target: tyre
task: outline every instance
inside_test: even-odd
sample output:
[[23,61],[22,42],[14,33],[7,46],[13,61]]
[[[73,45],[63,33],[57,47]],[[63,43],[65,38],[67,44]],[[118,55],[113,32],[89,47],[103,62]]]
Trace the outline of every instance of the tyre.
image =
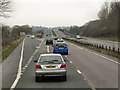
[[67,76],[62,76],[61,79],[62,81],[66,81],[67,80]]
[[37,77],[36,75],[35,81],[38,82],[42,82],[43,81],[43,77]]
[[36,82],[39,82],[39,77],[36,76],[35,79]]
[[68,52],[66,52],[66,55],[68,55]]
[[39,77],[39,81],[42,82],[43,81],[43,77]]

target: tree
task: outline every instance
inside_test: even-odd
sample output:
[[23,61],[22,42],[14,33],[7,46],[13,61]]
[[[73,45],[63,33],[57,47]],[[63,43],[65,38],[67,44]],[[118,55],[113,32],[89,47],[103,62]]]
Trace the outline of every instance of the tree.
[[7,15],[7,13],[12,11],[11,8],[11,1],[9,0],[0,0],[0,17],[7,18],[5,17],[9,17],[9,15]]
[[25,34],[31,34],[32,33],[32,29],[29,25],[25,25],[21,26],[16,25],[13,27],[12,34],[14,37],[20,36],[20,32],[25,32]]
[[109,11],[109,3],[107,2],[105,2],[100,11],[98,14],[98,16],[102,21],[103,19],[103,21],[107,19]]

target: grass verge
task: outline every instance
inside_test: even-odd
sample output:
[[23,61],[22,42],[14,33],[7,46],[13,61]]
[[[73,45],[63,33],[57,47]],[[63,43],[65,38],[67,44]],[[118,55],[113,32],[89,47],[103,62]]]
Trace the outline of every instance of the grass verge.
[[120,59],[120,56],[118,52],[116,51],[108,50],[100,48],[93,46],[89,45],[76,42],[68,40],[65,40],[75,44],[82,46],[95,51],[100,52],[104,54],[106,54]]
[[107,37],[109,38],[101,37],[96,38],[102,40],[107,40],[111,41],[120,42],[120,39],[119,41],[118,37]]
[[24,38],[21,38],[15,41],[10,43],[9,45],[2,48],[2,62],[6,59],[11,52],[18,46],[20,42],[22,42]]

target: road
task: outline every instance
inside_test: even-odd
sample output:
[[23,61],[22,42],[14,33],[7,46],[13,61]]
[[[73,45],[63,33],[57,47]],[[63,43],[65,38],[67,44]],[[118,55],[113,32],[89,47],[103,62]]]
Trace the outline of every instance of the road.
[[[76,67],[71,64],[68,61],[67,64],[67,68],[68,72],[67,74],[68,78],[66,82],[64,82],[60,81],[59,77],[46,77],[42,83],[36,83],[35,80],[35,63],[32,61],[29,65],[27,69],[26,67],[25,73],[24,71],[23,75],[18,84],[16,87],[17,88],[88,88],[88,86],[86,82],[85,82],[83,77],[76,71]],[[45,40],[44,40],[40,48],[34,57],[33,60],[36,60],[39,56],[40,54],[44,53],[48,53],[47,48],[47,46],[45,44]],[[49,47],[48,45],[49,49],[48,47],[50,53],[52,53],[52,46]]]
[[[117,59],[113,57],[109,56],[99,53],[91,51],[83,47],[78,46],[69,42],[65,42],[69,45],[69,55],[63,55],[64,59],[65,57],[69,60],[65,63],[67,63],[67,81],[60,81],[58,77],[46,77],[43,82],[35,82],[35,62],[32,62],[37,59],[38,59],[39,55],[45,53],[52,53],[52,46],[46,46],[45,43],[45,37],[41,39],[32,39],[29,37],[27,37],[24,42],[24,54],[22,64],[22,75],[16,85],[15,88],[59,88],[117,88],[118,86],[118,66]],[[9,56],[3,63],[2,65],[3,70],[2,75],[3,80],[2,81],[3,88],[10,88],[13,84],[16,78],[17,73],[19,64],[21,48],[23,43],[23,41]],[[55,32],[59,35],[63,35],[58,32]],[[110,61],[113,60],[117,62]],[[32,60],[31,61],[31,62],[28,61]],[[37,53],[36,51],[37,49]]]
[[[69,42],[67,42],[67,43],[69,47],[69,52],[70,52],[68,56],[68,58],[76,67],[76,68],[80,69],[84,76],[85,77],[89,80],[91,85],[92,83],[93,87],[100,88],[117,88],[118,86],[118,59],[110,56],[106,55],[93,51],[91,51],[83,47],[81,47]],[[59,36],[64,36],[64,34],[59,31],[55,31],[58,36],[61,35]]]
[[[82,42],[89,43],[102,45],[107,46],[108,50],[110,46],[112,50],[113,47],[115,47],[115,49],[117,52],[120,44],[119,42],[118,42],[106,40],[102,40],[94,38],[86,37],[82,37],[83,39],[70,38],[68,39],[79,41],[77,42]],[[60,34],[57,34],[61,36],[61,34],[64,38],[65,36],[62,32],[58,31],[55,32]]]
[[[17,46],[17,47],[8,57],[3,63],[2,66],[2,88],[10,88],[12,85],[16,77],[18,69],[20,57],[21,47],[23,42],[21,43]],[[42,41],[39,40],[26,38],[25,43],[24,50],[23,63],[22,67],[24,67],[26,63],[33,53],[35,52],[36,46],[38,46],[38,44]]]
[[[49,53],[52,53],[52,46],[47,46],[45,44],[45,39],[42,43],[41,41],[44,39],[40,40],[28,38],[25,39],[24,49],[24,53],[22,67],[22,75],[15,87],[16,88],[90,88],[90,87],[86,81],[85,81],[83,76],[79,73],[78,72],[75,66],[68,61],[67,64],[67,68],[68,72],[67,75],[68,77],[66,82],[64,82],[60,81],[59,77],[52,77],[54,78],[49,77],[45,78],[45,80],[41,83],[36,83],[35,80],[35,64],[36,63],[32,62],[38,58],[40,54],[47,53],[48,53],[47,48],[48,47],[49,47]],[[3,78],[2,82],[3,86],[1,87],[6,88],[10,88],[14,82],[16,78],[18,67],[19,62],[20,54],[22,43],[14,50],[14,51],[5,61],[3,64],[3,70],[2,74]],[[28,64],[30,58],[33,54],[37,48],[39,49],[32,59],[32,61]],[[35,48],[37,47],[41,42],[41,46],[39,47]]]

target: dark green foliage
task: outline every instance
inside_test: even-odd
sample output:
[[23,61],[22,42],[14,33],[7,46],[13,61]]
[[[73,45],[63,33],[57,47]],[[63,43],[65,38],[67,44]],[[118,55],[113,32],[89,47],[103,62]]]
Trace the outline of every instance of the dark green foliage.
[[11,28],[8,26],[2,26],[2,46],[6,46],[10,44],[12,42],[20,38],[21,36],[20,37],[20,32],[25,32],[25,34],[31,34],[32,32],[32,28],[30,26],[26,25],[20,26],[16,25],[12,28]]
[[12,34],[14,37],[20,36],[20,32],[25,32],[25,34],[31,34],[32,33],[32,29],[29,25],[25,25],[21,26],[16,25],[13,27]]

